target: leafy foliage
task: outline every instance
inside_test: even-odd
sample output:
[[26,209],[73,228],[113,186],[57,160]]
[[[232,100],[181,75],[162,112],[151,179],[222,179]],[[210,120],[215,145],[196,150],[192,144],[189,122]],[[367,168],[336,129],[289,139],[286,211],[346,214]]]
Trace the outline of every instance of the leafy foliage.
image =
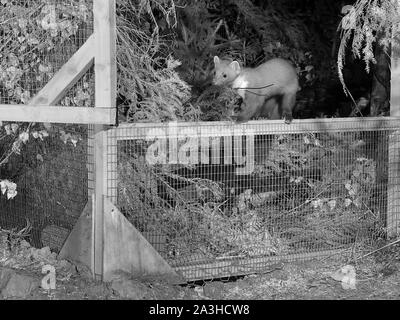
[[154,11],[161,12],[166,19],[162,20],[169,26],[176,24],[174,1],[141,1],[119,0],[117,11],[117,38],[118,92],[123,99],[123,104],[125,108],[125,121],[130,122],[150,121],[154,122],[167,121],[181,119],[196,118],[196,112],[191,107],[184,104],[190,95],[190,88],[179,76],[175,69],[181,64],[169,52],[166,40],[160,37],[158,24]]
[[346,93],[351,95],[346,86],[343,75],[343,71],[346,54],[346,49],[350,44],[350,49],[354,56],[361,59],[365,62],[365,69],[369,73],[371,63],[376,63],[374,55],[374,46],[378,45],[382,46],[385,52],[389,55],[389,49],[398,50],[399,46],[399,21],[400,7],[398,1],[386,0],[359,0],[352,6],[346,6],[342,8],[343,17],[340,25],[341,29],[341,40],[339,49],[337,62],[339,77],[344,89]]

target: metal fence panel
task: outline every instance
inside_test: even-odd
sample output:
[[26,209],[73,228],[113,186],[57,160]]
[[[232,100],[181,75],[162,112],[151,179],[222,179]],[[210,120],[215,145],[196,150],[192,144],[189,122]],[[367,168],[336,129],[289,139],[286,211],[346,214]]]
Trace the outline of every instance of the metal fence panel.
[[398,202],[399,120],[384,118],[358,119],[336,119],[296,120],[289,126],[280,121],[255,121],[240,125],[229,123],[179,123],[123,125],[108,132],[109,155],[108,192],[121,211],[169,263],[191,280],[216,278],[260,271],[273,262],[316,256],[356,246],[366,251],[380,238],[397,234],[399,209]]
[[[27,225],[27,219],[33,228],[29,240],[31,244],[39,247],[47,245],[56,251],[60,249],[87,201],[89,179],[88,174],[93,168],[93,159],[88,159],[88,125],[58,124],[53,127],[51,136],[41,123],[22,123],[2,122],[0,126],[0,179],[8,179],[17,183],[18,196],[8,201],[4,195],[0,195],[0,229],[19,230]],[[1,27],[4,42],[0,49],[0,104],[26,104],[43,88],[93,33],[92,1],[71,0],[22,0],[6,2],[0,5]],[[90,68],[69,90],[58,105],[73,107],[94,107],[94,68]],[[29,141],[23,145],[19,153],[15,153],[4,163],[3,156],[8,154],[21,132],[29,132]],[[16,128],[10,133],[5,127]]]

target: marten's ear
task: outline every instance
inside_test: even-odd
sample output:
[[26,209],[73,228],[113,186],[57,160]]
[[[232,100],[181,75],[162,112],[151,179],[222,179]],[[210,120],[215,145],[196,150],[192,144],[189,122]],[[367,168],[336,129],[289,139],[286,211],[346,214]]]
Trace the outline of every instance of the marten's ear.
[[236,61],[234,61],[230,63],[230,66],[235,72],[240,73],[240,66],[238,62]]
[[214,56],[214,64],[216,65],[220,63],[220,60],[218,56]]

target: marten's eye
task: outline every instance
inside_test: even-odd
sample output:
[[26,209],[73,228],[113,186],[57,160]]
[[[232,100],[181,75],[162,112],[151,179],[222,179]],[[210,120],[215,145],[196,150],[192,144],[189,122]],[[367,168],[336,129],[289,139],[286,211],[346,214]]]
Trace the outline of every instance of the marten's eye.
[[223,74],[223,77],[226,78],[228,76],[225,74]]

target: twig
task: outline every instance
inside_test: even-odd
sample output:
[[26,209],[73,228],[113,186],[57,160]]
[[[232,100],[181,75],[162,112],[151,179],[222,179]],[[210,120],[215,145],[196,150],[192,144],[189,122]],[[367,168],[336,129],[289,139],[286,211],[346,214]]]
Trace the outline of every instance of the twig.
[[291,213],[295,211],[301,207],[309,203],[315,199],[316,199],[330,187],[332,183],[330,183],[330,184],[325,187],[327,188],[325,188],[321,191],[315,196],[309,199],[308,199],[296,207],[291,209],[286,213]]
[[400,239],[398,239],[382,247],[375,250],[360,257],[355,259],[356,261],[362,259],[375,253],[384,249],[400,242]]

